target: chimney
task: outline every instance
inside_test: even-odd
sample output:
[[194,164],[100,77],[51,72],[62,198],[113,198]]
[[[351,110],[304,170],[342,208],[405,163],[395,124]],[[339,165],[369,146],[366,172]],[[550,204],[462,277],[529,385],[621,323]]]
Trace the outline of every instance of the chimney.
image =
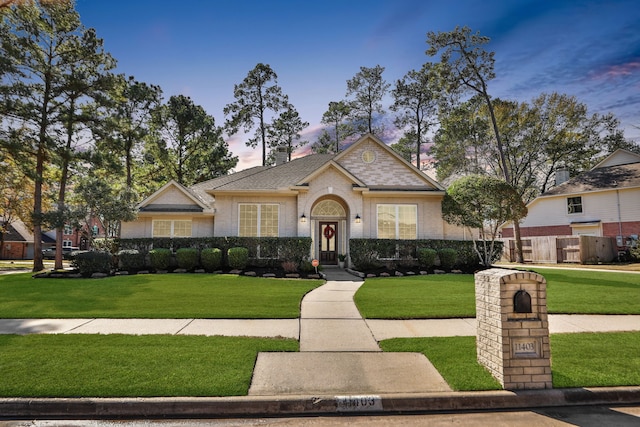
[[275,161],[275,165],[278,166],[288,162],[288,152],[287,147],[280,146],[276,148]]
[[569,171],[565,166],[558,168],[555,173],[555,184],[556,186],[561,184],[569,180],[570,178],[570,173]]

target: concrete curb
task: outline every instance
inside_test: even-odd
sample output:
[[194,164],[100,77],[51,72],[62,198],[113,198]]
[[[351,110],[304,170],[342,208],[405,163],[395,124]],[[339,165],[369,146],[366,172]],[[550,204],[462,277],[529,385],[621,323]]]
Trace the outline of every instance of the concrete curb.
[[365,413],[417,413],[529,409],[548,407],[596,405],[617,405],[640,404],[640,386],[627,387],[555,389],[550,390],[459,392],[424,394],[325,396],[269,396],[146,398],[10,398],[0,399],[0,417],[6,419],[72,419],[181,418],[213,418],[243,416],[277,416],[346,414]]

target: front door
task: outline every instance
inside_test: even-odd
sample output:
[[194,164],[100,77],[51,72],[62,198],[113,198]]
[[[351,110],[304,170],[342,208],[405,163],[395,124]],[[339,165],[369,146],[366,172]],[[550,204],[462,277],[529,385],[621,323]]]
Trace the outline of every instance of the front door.
[[338,230],[338,222],[319,222],[320,236],[319,243],[320,255],[320,260],[321,264],[332,265],[337,265],[337,252]]

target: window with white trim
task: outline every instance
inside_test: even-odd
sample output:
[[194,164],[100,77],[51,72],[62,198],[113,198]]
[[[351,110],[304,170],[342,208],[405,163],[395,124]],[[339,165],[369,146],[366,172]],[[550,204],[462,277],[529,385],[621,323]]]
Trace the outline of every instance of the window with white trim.
[[192,237],[192,220],[153,220],[152,225],[152,237]]
[[73,227],[70,225],[65,223],[63,233],[65,235],[72,235],[73,233]]
[[571,197],[567,198],[567,210],[568,214],[573,214],[582,213],[583,211],[582,199],[580,195],[576,197]]
[[377,237],[380,239],[417,239],[417,205],[403,205],[381,204],[377,206]]
[[279,204],[239,204],[239,226],[238,235],[241,237],[279,237]]

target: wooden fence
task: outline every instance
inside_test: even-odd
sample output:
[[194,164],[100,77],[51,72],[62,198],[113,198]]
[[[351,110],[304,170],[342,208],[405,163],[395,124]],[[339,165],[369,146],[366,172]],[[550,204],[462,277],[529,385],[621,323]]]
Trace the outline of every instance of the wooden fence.
[[[617,250],[615,238],[609,237],[587,236],[539,236],[522,238],[524,263],[569,263],[592,264],[602,262],[610,262],[617,257]],[[516,262],[516,245],[514,239],[504,239],[503,261]]]

